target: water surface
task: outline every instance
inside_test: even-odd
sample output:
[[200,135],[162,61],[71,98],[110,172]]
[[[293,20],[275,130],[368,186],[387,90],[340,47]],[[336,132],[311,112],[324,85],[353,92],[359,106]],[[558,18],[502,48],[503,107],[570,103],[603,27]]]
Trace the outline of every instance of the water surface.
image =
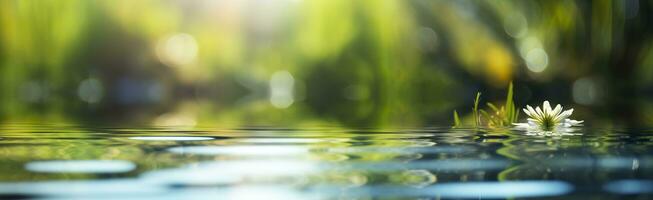
[[533,136],[514,130],[458,129],[430,127],[426,128],[376,129],[310,128],[303,129],[273,128],[243,128],[239,129],[148,127],[142,128],[125,128],[24,124],[6,124],[0,127],[0,198],[93,199],[201,199],[218,197],[232,199],[441,199],[551,198],[588,199],[592,198],[613,199],[628,197],[649,198],[653,196],[653,130],[610,130],[585,128],[572,135],[554,137],[548,136]]

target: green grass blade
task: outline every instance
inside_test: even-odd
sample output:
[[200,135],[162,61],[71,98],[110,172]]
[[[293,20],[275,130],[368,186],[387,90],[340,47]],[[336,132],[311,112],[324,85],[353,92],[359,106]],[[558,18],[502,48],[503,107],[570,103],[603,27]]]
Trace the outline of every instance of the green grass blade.
[[488,102],[488,103],[485,104],[492,109],[495,113],[499,113],[500,112],[500,108],[499,110],[494,104]]
[[456,110],[455,109],[453,113],[454,121],[454,127],[461,127],[462,125],[461,121],[458,114]]
[[480,101],[481,92],[477,92],[477,94],[474,103],[473,112],[475,124],[475,127],[478,128],[480,124],[480,119],[478,106]]
[[517,118],[517,116],[514,102],[513,97],[514,96],[513,89],[513,84],[514,83],[510,82],[507,93],[506,100],[506,105],[505,103],[506,111],[506,120],[508,123],[512,123],[516,122]]

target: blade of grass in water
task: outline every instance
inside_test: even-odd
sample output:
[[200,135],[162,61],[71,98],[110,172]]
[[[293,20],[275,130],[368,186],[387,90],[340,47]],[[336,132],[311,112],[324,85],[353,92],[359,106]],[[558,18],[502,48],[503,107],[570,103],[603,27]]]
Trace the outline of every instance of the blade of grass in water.
[[[517,121],[519,116],[519,112],[516,109],[514,101],[513,83],[511,82],[509,83],[505,104],[499,108],[495,105],[489,102],[485,104],[491,109],[491,113],[479,108],[481,92],[478,92],[474,101],[474,105],[472,109],[473,112],[474,124],[476,128],[480,127],[482,122],[481,117],[486,118],[486,125],[490,126],[501,127],[509,126]],[[461,124],[457,111],[454,111],[454,127],[459,127]]]
[[473,112],[475,124],[475,126],[477,129],[480,125],[480,119],[478,106],[480,101],[481,92],[477,92],[477,94],[474,103]]
[[461,120],[460,122],[459,116],[456,110],[455,109],[453,113],[454,121],[454,127],[461,127],[462,125]]
[[507,120],[506,120],[508,124],[511,124],[517,121],[517,116],[515,106],[513,99],[513,84],[514,83],[510,82],[507,93],[505,108],[506,106],[506,114]]
[[492,109],[495,113],[499,113],[500,111],[500,109],[499,109],[493,104],[489,102],[485,104]]

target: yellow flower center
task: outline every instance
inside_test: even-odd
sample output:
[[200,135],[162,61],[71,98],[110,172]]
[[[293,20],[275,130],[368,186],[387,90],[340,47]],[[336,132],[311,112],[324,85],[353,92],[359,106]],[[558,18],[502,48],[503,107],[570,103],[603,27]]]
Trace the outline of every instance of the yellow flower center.
[[540,125],[542,130],[547,131],[552,131],[556,125],[557,123],[552,116],[548,115],[544,115],[540,121]]

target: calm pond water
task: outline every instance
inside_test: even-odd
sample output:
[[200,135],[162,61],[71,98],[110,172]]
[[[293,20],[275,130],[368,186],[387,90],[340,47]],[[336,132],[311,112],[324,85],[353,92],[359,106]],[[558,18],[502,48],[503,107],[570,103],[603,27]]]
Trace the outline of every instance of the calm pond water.
[[585,128],[572,135],[556,137],[546,136],[530,136],[515,130],[485,130],[438,128],[400,129],[352,129],[330,128],[290,129],[266,128],[220,129],[212,128],[117,128],[22,124],[4,125],[0,129],[0,182],[0,198],[107,199],[309,199],[469,199],[518,198],[620,199],[624,197],[653,198],[653,130],[601,130]]

